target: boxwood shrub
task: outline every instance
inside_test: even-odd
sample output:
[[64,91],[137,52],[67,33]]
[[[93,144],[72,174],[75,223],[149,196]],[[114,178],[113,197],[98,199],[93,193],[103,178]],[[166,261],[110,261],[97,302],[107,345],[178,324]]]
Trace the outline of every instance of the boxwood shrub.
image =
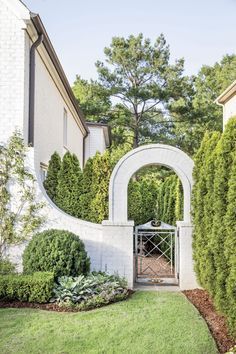
[[31,274],[37,271],[49,271],[54,273],[55,277],[64,276],[77,276],[81,274],[88,274],[90,267],[90,261],[85,250],[84,244],[78,236],[68,231],[62,230],[50,229],[35,235],[29,243],[24,252],[23,257],[23,268],[25,274]]
[[54,285],[54,274],[50,272],[37,272],[31,275],[14,274],[8,275],[0,275],[0,299],[9,300],[14,300],[31,302],[44,303],[48,302],[52,296]]

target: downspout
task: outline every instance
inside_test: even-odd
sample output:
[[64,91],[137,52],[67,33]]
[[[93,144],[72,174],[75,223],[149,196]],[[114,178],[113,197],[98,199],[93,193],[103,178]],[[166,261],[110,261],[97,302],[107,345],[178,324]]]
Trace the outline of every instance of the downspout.
[[88,135],[87,131],[86,134],[83,138],[83,160],[82,165],[84,169],[85,166],[85,161],[86,163],[85,159],[86,147],[86,139]]
[[43,34],[40,34],[38,38],[32,45],[30,51],[30,61],[29,82],[29,112],[28,139],[28,145],[32,147],[34,146],[34,128],[35,98],[35,52],[38,46],[42,43],[44,38]]

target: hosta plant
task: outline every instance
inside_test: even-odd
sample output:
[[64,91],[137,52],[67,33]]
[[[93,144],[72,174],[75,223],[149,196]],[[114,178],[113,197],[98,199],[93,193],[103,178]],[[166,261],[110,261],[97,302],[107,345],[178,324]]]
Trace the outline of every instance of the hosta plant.
[[78,277],[69,277],[65,276],[58,278],[53,291],[54,295],[50,302],[55,302],[63,306],[76,306],[82,310],[102,306],[102,305],[121,300],[127,297],[128,293],[127,284],[125,280],[117,276],[111,276],[104,273],[92,273],[86,277],[86,276],[81,275]]

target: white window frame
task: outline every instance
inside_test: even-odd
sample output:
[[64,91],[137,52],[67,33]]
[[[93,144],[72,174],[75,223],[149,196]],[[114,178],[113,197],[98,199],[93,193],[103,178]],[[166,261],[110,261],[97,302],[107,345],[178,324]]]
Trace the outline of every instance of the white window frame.
[[45,165],[47,164],[41,162],[40,165],[40,174],[42,182],[44,182],[46,178],[47,175],[48,165]]

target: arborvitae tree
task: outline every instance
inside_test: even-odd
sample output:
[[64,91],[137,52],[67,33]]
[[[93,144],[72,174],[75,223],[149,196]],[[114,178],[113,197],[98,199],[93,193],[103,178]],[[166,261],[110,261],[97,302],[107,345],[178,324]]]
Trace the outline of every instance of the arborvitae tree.
[[184,204],[183,197],[183,189],[182,184],[179,178],[177,178],[176,187],[175,196],[176,194],[175,211],[175,220],[177,221],[181,221],[183,218],[183,202]]
[[234,335],[236,335],[236,250],[236,200],[236,155],[235,155],[232,166],[230,176],[229,183],[229,187],[227,199],[227,211],[225,217],[225,225],[226,229],[225,240],[225,253],[224,251],[227,266],[226,283],[226,299],[227,307],[226,312],[229,317],[229,323]]
[[159,185],[158,181],[150,180],[152,179],[149,180],[146,178],[140,181],[140,190],[142,199],[141,210],[141,218],[140,223],[145,223],[151,220],[155,219],[155,215],[156,207],[158,192]]
[[56,204],[63,210],[67,213],[71,215],[76,217],[80,217],[80,197],[82,193],[82,172],[80,166],[79,161],[76,155],[69,153],[71,152],[66,152],[63,158],[62,162],[61,169],[58,175],[58,183],[56,195]]
[[208,147],[210,135],[207,131],[202,142],[199,150],[195,157],[195,164],[193,172],[194,184],[193,190],[192,205],[193,209],[192,211],[194,228],[193,231],[193,257],[195,262],[194,267],[200,284],[202,284],[202,258],[201,256],[204,251],[204,239],[205,235],[204,222],[204,197],[207,191],[206,189],[205,176],[205,160],[206,152]]
[[164,182],[162,182],[159,187],[158,192],[157,200],[156,211],[156,218],[158,221],[162,221],[163,219],[163,212],[164,196]]
[[216,161],[216,169],[214,187],[214,215],[212,233],[212,244],[216,269],[215,278],[215,284],[213,293],[217,307],[222,310],[225,310],[226,303],[226,281],[229,270],[227,264],[224,252],[225,232],[224,215],[225,217],[227,202],[227,195],[229,186],[228,184],[230,171],[236,151],[236,118],[231,118],[226,126],[220,142],[217,148],[218,155]]
[[176,194],[176,193],[177,176],[173,175],[167,178],[169,178],[169,195],[167,208],[166,212],[166,216],[165,218],[167,223],[171,225],[174,225],[176,221],[175,212]]
[[93,168],[93,158],[89,158],[87,161],[85,166],[83,170],[82,192],[80,199],[81,214],[81,218],[84,220],[90,221],[91,204],[92,198],[93,200],[92,188]]
[[102,155],[98,153],[95,156],[93,163],[92,193],[93,197],[91,204],[90,221],[98,223],[101,223],[103,220],[108,218],[108,197],[109,183],[112,170],[110,160],[110,155],[108,151],[107,151]]
[[205,156],[205,165],[204,169],[205,173],[206,193],[202,198],[204,198],[204,216],[202,221],[200,221],[203,225],[204,228],[202,236],[202,252],[198,253],[202,260],[201,265],[201,285],[205,288],[211,293],[214,285],[215,271],[215,266],[211,243],[213,238],[211,238],[214,210],[214,195],[213,191],[214,187],[215,170],[216,152],[216,147],[219,142],[220,138],[220,132],[214,132],[210,137],[207,150]]
[[52,201],[55,201],[56,193],[58,182],[58,176],[61,166],[61,160],[60,155],[56,152],[54,152],[50,159],[48,169],[46,178],[43,184],[46,191],[48,195]]
[[134,221],[136,226],[142,224],[142,195],[140,189],[140,184],[139,182],[134,180],[130,180],[128,188],[128,217],[129,219]]

